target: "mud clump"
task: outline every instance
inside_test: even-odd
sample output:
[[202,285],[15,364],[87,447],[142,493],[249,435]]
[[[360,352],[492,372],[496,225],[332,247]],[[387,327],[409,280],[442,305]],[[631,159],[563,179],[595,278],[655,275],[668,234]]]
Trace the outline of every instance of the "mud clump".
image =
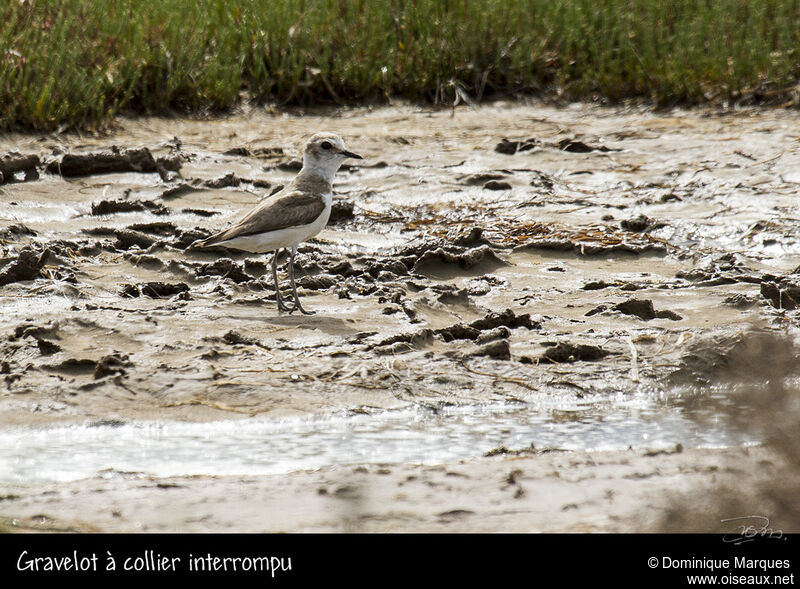
[[590,317],[596,314],[601,313],[608,310],[608,305],[602,304],[601,304],[585,313],[584,316],[589,317]]
[[479,267],[487,272],[508,264],[502,260],[487,246],[482,246],[459,253],[453,253],[442,248],[431,251],[427,251],[420,256],[414,264],[413,271],[419,273],[426,273],[442,265],[456,266],[461,269],[468,270]]
[[487,182],[503,180],[506,176],[505,174],[493,173],[478,173],[464,176],[460,176],[457,180],[462,184],[468,186],[485,186]]
[[119,229],[107,227],[97,227],[83,230],[86,234],[97,236],[114,236],[118,240],[113,244],[113,248],[120,251],[124,251],[133,248],[148,249],[157,243],[156,239],[144,233],[127,229]]
[[156,159],[156,171],[163,182],[172,182],[180,178],[180,170],[182,167],[182,158],[178,155],[173,155]]
[[118,354],[114,353],[103,357],[95,363],[93,374],[93,378],[97,380],[113,374],[122,375],[127,374],[126,368],[133,365],[129,360],[127,355]]
[[547,192],[552,192],[554,188],[555,184],[554,180],[546,174],[540,171],[534,171],[534,176],[530,182],[530,185],[535,187],[540,188]]
[[505,181],[491,180],[483,184],[483,188],[487,190],[499,191],[502,190],[510,190],[512,187],[510,183]]
[[72,374],[93,373],[97,365],[97,361],[85,358],[69,358],[58,364],[43,366],[44,369],[54,372],[59,372],[67,374]]
[[481,344],[487,343],[499,339],[507,339],[511,334],[510,330],[505,326],[501,326],[483,333],[480,333],[476,339],[476,343]]
[[620,223],[620,228],[626,231],[641,233],[651,228],[656,228],[656,222],[644,215],[640,215],[630,219],[622,220]]
[[41,269],[45,264],[51,252],[48,249],[41,253],[27,248],[20,251],[17,259],[7,264],[0,273],[0,287],[11,283],[32,280],[41,277]]
[[19,239],[22,236],[36,236],[37,234],[34,230],[21,223],[17,223],[10,225],[0,232],[0,240],[8,240],[10,241]]
[[167,215],[172,212],[168,207],[152,201],[130,200],[103,200],[96,203],[92,203],[91,210],[91,215],[96,216],[105,215],[128,212],[133,212],[148,211],[156,215]]
[[506,155],[513,155],[519,152],[528,151],[537,147],[539,141],[534,138],[526,139],[527,140],[512,141],[504,138],[495,146],[494,151]]
[[233,156],[250,157],[251,153],[249,149],[243,146],[241,147],[235,147],[227,150],[223,152],[223,155],[228,156]]
[[214,276],[218,276],[229,279],[236,283],[248,282],[253,278],[245,272],[242,264],[238,264],[229,258],[221,258],[212,263],[202,264],[195,272],[196,277]]
[[202,191],[203,187],[199,186],[197,181],[193,181],[193,183],[181,183],[176,186],[173,186],[163,191],[158,197],[164,200],[180,197],[195,192]]
[[474,247],[480,245],[491,245],[491,242],[483,236],[484,229],[480,227],[474,226],[467,230],[463,231],[453,239],[453,245],[460,247]]
[[9,341],[16,341],[27,337],[31,338],[35,341],[40,353],[45,356],[52,355],[62,350],[61,346],[49,340],[58,339],[59,323],[54,321],[48,325],[40,326],[29,324],[24,324],[15,328],[13,335],[9,337]]
[[655,311],[652,301],[648,299],[641,300],[637,299],[632,299],[616,305],[612,309],[628,315],[632,315],[646,321],[658,318],[662,318],[677,321],[683,318],[679,315],[669,310],[659,311]]
[[40,158],[36,155],[7,154],[0,158],[0,184],[24,181],[31,181],[40,178],[37,169],[40,164]]
[[576,139],[564,139],[557,143],[559,150],[574,153],[587,153],[595,151],[605,152],[616,151],[619,151],[605,146],[592,146]]
[[[195,227],[194,229],[181,231],[177,237],[173,241],[171,245],[179,249],[184,250],[190,249],[193,244],[210,236],[211,232],[209,230],[199,227]],[[215,251],[216,248],[203,248],[207,251]],[[221,251],[227,251],[227,248],[217,248]]]
[[15,327],[14,334],[9,338],[12,342],[25,337],[41,338],[46,337],[54,337],[58,339],[59,323],[54,321],[49,324],[41,326],[28,323]]
[[434,337],[434,331],[430,329],[424,329],[414,333],[398,334],[382,341],[376,345],[369,348],[374,350],[376,354],[382,355],[399,353],[426,346],[432,342]]
[[470,357],[488,357],[500,360],[510,360],[511,358],[510,347],[509,342],[505,339],[494,341],[480,347],[475,351],[469,354]]
[[[503,456],[514,456],[529,455],[542,454],[550,452],[567,452],[567,450],[563,450],[551,448],[544,448],[541,450],[536,449],[534,442],[528,447],[517,449],[510,449],[502,445],[495,448],[484,453],[484,457]],[[512,474],[509,474],[509,483],[512,478]]]
[[778,284],[766,281],[761,283],[760,288],[760,294],[769,302],[771,306],[777,309],[792,310],[796,309],[800,303],[800,287],[782,282]]
[[541,360],[556,363],[563,363],[579,361],[592,361],[599,360],[607,356],[611,353],[598,346],[582,344],[573,344],[565,342],[561,342],[556,345],[548,348],[541,356]]
[[96,381],[110,375],[124,375],[128,372],[125,370],[133,365],[130,361],[128,356],[120,353],[113,353],[102,357],[98,360],[94,360],[87,358],[69,358],[58,364],[42,366],[42,368],[51,372],[58,372],[70,375],[91,374]]
[[133,224],[127,227],[128,230],[163,236],[170,236],[178,233],[178,229],[176,225],[170,222],[153,222],[151,223],[145,223]]
[[354,203],[349,201],[335,201],[332,205],[330,216],[328,221],[328,225],[335,225],[355,218],[354,207]]
[[309,290],[326,290],[340,283],[340,279],[330,274],[318,274],[320,275],[306,276],[300,278],[297,282],[298,285]]
[[450,342],[456,340],[464,340],[462,339],[476,340],[481,334],[480,330],[464,324],[456,324],[452,326],[435,330],[434,334],[439,336],[446,342]]
[[752,297],[746,295],[740,294],[734,294],[724,299],[722,303],[738,309],[744,309],[749,308],[756,304],[756,300]]
[[[524,327],[528,329],[540,329],[540,324],[532,320],[529,314],[516,315],[510,308],[500,313],[491,312],[483,318],[474,321],[468,325],[460,323],[444,328],[434,330],[428,328],[415,332],[397,335],[387,338],[372,346],[368,346],[367,349],[375,349],[379,353],[393,353],[427,345],[437,336],[446,343],[458,340],[471,340],[477,343],[484,343],[491,348],[498,338],[507,338],[510,334],[509,329]],[[391,347],[399,343],[406,344],[402,346]]]
[[484,331],[494,329],[498,327],[503,326],[513,329],[520,327],[524,327],[531,330],[537,330],[541,328],[541,324],[533,320],[528,313],[516,315],[512,309],[507,309],[500,313],[492,312],[480,319],[473,321],[469,326],[480,331]]
[[223,342],[233,345],[255,345],[261,343],[254,338],[243,336],[239,333],[233,330],[231,330],[225,334],[222,338]]
[[536,250],[546,250],[566,252],[573,252],[577,254],[587,256],[619,253],[642,254],[646,253],[665,254],[667,250],[666,246],[660,243],[633,243],[625,241],[621,241],[614,243],[588,243],[584,241],[558,238],[532,239],[514,248],[513,252]]
[[360,274],[360,272],[354,268],[350,262],[343,259],[332,261],[325,266],[326,272],[335,275],[346,277],[354,276]]
[[584,290],[589,290],[587,291],[604,289],[612,285],[602,280],[599,281],[593,281],[585,284],[582,288]]
[[267,270],[267,264],[264,260],[258,259],[246,258],[243,263],[243,267],[246,272],[254,276],[260,276],[264,274]]
[[[302,169],[303,163],[299,160],[292,159],[277,163],[274,168],[283,172],[298,172]],[[344,168],[344,166],[341,167]]]
[[143,249],[148,249],[156,243],[156,239],[138,231],[124,230],[118,230],[116,233],[117,240],[113,246],[118,250],[128,250],[134,247],[137,247]]
[[436,298],[436,302],[446,305],[469,305],[470,302],[469,297],[469,291],[466,289],[457,289],[453,288],[443,292]]
[[188,285],[184,283],[177,283],[173,284],[157,281],[138,284],[128,284],[123,287],[120,293],[123,297],[135,298],[141,296],[145,296],[151,298],[163,298],[170,297],[184,293],[188,293],[190,289]]
[[203,209],[191,208],[185,208],[180,211],[186,214],[191,214],[203,217],[209,217],[221,214],[220,212]]
[[759,275],[753,272],[731,252],[712,260],[707,260],[691,269],[677,272],[675,277],[693,282],[698,286],[712,286],[730,284],[741,282],[757,284],[764,282],[777,282],[778,278],[768,274]]
[[57,344],[48,340],[42,339],[37,339],[36,342],[40,352],[43,355],[51,355],[59,352],[63,349]]
[[242,181],[238,176],[231,172],[224,175],[224,176],[208,180],[203,183],[207,188],[216,189],[231,187],[238,187]]
[[365,269],[364,273],[374,278],[378,278],[383,273],[388,272],[396,276],[400,276],[408,274],[409,270],[407,265],[401,260],[390,258],[387,259],[373,260],[368,261],[365,265]]
[[52,161],[46,168],[47,172],[67,177],[80,177],[100,174],[134,172],[147,173],[158,173],[159,169],[177,171],[181,166],[179,158],[162,158],[156,160],[148,148],[120,150],[113,146],[110,151],[84,154],[65,154],[60,161]]
[[155,269],[162,269],[165,265],[162,260],[155,256],[144,254],[135,254],[130,252],[123,255],[132,265]]
[[219,341],[231,345],[239,345],[256,346],[265,349],[270,349],[256,338],[245,336],[234,330],[230,330],[224,334],[221,338],[207,338],[212,341]]
[[233,148],[223,153],[226,155],[237,155],[247,157],[254,157],[262,159],[270,159],[274,160],[279,159],[284,159],[286,155],[285,150],[281,147],[274,146],[270,147],[264,147],[250,148],[242,146],[244,147]]

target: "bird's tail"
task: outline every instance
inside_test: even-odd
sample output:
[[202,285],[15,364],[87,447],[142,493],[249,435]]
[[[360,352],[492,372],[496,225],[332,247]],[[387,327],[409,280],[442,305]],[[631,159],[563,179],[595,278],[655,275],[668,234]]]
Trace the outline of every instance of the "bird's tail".
[[206,238],[205,239],[197,240],[191,244],[190,249],[199,249],[211,247],[217,244],[219,240],[221,233],[217,233]]

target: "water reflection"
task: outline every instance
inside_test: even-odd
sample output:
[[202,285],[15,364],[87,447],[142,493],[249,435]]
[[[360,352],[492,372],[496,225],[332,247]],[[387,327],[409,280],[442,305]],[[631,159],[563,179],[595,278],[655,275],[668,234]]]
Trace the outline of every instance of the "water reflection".
[[719,424],[698,421],[683,412],[649,400],[612,400],[599,403],[584,401],[545,401],[535,404],[500,404],[445,407],[437,411],[417,407],[393,411],[274,420],[258,419],[204,423],[106,422],[98,424],[37,429],[11,429],[0,432],[0,481],[74,480],[94,476],[102,472],[134,472],[153,476],[274,474],[351,463],[442,463],[478,457],[500,446],[515,450],[528,447],[576,450],[599,450],[670,447],[680,442],[684,447],[737,445],[754,441]]

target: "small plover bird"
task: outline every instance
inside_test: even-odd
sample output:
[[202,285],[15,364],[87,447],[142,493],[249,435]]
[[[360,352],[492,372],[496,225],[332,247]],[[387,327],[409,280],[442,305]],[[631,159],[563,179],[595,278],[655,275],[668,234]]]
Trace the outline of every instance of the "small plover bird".
[[[302,168],[290,184],[280,191],[267,198],[231,227],[193,244],[195,247],[222,246],[254,253],[274,252],[271,265],[276,291],[276,299],[279,310],[291,313],[296,309],[305,314],[314,314],[302,307],[298,296],[294,275],[294,262],[297,246],[302,242],[318,234],[327,224],[332,207],[332,179],[346,158],[364,159],[360,156],[347,150],[342,139],[333,133],[318,133],[311,137],[305,147]],[[294,305],[291,309],[285,305],[281,297],[277,275],[277,258],[281,248],[290,249],[289,276],[294,298]]]

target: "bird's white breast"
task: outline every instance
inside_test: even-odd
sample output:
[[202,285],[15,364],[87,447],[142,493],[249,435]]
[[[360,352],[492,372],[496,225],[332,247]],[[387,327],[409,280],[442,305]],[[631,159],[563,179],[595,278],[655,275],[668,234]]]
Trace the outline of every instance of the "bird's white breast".
[[327,224],[330,215],[332,203],[332,193],[323,194],[325,207],[317,219],[309,224],[285,228],[258,234],[242,236],[218,243],[218,245],[255,253],[263,253],[273,251],[280,248],[294,248],[300,243],[318,234]]

